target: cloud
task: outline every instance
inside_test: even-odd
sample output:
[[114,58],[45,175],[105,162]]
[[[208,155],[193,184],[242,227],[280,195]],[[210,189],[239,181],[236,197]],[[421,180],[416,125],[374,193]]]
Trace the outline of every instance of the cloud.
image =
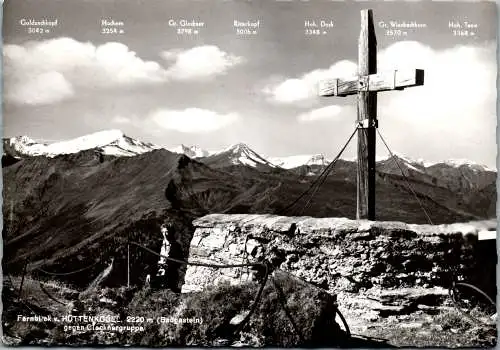
[[128,118],[121,115],[117,115],[111,119],[112,123],[121,124],[131,124],[132,122],[132,120]]
[[351,109],[349,107],[345,107],[336,105],[331,105],[325,107],[314,109],[308,112],[303,113],[297,116],[297,120],[302,123],[306,123],[321,120],[325,120],[332,119],[339,116],[343,112],[347,109]]
[[161,56],[168,62],[174,62],[167,70],[167,75],[174,79],[183,80],[187,80],[205,78],[209,78],[226,73],[228,69],[245,62],[242,57],[236,56],[221,50],[217,46],[209,45],[200,46],[185,50],[180,50],[176,49],[162,52]]
[[266,86],[263,91],[270,99],[272,101],[280,103],[299,103],[318,98],[318,83],[322,80],[332,78],[351,78],[357,74],[357,64],[348,60],[342,60],[325,69],[317,69],[304,74],[297,78],[290,78],[276,84]]
[[391,114],[419,124],[425,121],[437,125],[450,125],[465,119],[477,119],[477,115],[482,115],[495,112],[496,85],[495,45],[473,46],[460,45],[449,49],[437,51],[417,42],[401,42],[392,45],[380,53],[380,71],[390,71],[396,69],[421,68],[425,70],[425,79],[424,86],[420,87],[409,88],[401,92],[387,92],[379,94],[380,98],[382,115]]
[[45,72],[31,77],[27,77],[25,81],[21,84],[15,84],[14,86],[10,86],[6,82],[5,87],[5,98],[16,103],[32,105],[37,105],[47,103],[53,103],[58,102],[74,95],[74,89],[61,73],[54,71],[49,72]]
[[[27,104],[38,105],[55,103],[71,97],[80,89],[98,89],[160,83],[175,80],[205,79],[226,73],[228,69],[244,62],[243,58],[227,53],[214,46],[200,46],[185,50],[173,50],[161,52],[161,56],[171,64],[168,68],[162,67],[158,62],[144,60],[122,43],[110,42],[97,46],[89,42],[84,43],[67,37],[25,43],[21,45],[6,44],[3,49],[4,61],[5,93],[7,101],[19,104]],[[48,83],[50,77],[54,78],[54,86]]]
[[215,131],[235,122],[239,119],[239,115],[235,113],[223,114],[208,110],[196,108],[188,108],[183,110],[175,110],[161,109],[154,112],[150,115],[150,119],[159,126],[165,129],[173,130],[185,133],[209,133]]
[[[96,46],[89,42],[84,43],[68,38],[59,38],[33,42],[29,42],[22,45],[5,45],[3,51],[4,58],[5,92],[7,100],[20,104],[48,104],[60,101],[74,95],[75,89],[82,88],[104,88],[116,86],[126,86],[161,82],[167,79],[166,71],[156,62],[143,60],[139,57],[125,45],[117,42],[111,42]],[[50,79],[54,79],[54,87],[49,83]]]
[[[378,72],[386,71],[391,72],[395,69],[411,69],[420,68],[425,70],[425,94],[433,100],[445,96],[453,96],[454,99],[465,98],[470,101],[483,100],[485,96],[491,96],[495,82],[492,78],[496,73],[492,53],[494,49],[493,45],[479,46],[458,46],[445,50],[435,50],[430,47],[414,41],[403,41],[391,45],[378,53]],[[327,69],[317,69],[306,73],[296,78],[289,78],[265,87],[263,91],[274,102],[290,104],[300,102],[318,100],[318,83],[322,80],[334,78],[348,79],[357,75],[357,64],[351,61],[343,60],[335,63]],[[471,87],[467,89],[463,85]]]
[[[399,68],[421,68],[425,70],[425,86],[409,88],[400,92],[387,92],[379,94],[379,121],[388,139],[393,140],[398,151],[436,161],[445,158],[468,158],[493,165],[495,161],[497,148],[495,135],[496,125],[496,49],[494,44],[475,46],[460,45],[444,50],[436,50],[416,42],[402,42],[393,45],[380,53],[380,69]],[[407,137],[414,133],[424,136],[429,142],[422,143],[419,137]]]

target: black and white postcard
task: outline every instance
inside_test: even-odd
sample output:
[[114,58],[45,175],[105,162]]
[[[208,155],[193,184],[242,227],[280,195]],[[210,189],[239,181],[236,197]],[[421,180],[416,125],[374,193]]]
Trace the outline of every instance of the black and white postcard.
[[3,148],[2,163],[3,233],[2,343],[15,346],[278,347],[368,348],[381,347],[493,347],[497,340],[496,285],[497,127],[497,6],[495,2],[269,0],[73,0],[9,0],[3,4]]

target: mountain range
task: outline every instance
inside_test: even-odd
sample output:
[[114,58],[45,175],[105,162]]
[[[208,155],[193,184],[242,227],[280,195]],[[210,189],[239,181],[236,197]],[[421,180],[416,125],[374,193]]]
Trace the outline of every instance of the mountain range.
[[77,153],[84,150],[92,149],[96,149],[107,155],[122,156],[133,156],[161,148],[152,144],[136,140],[125,135],[119,130],[107,130],[65,141],[62,141],[49,144],[41,143],[35,141],[27,136],[21,136],[5,139],[3,141],[3,154],[16,157],[33,156],[41,156],[54,157],[59,155]]
[[[206,162],[217,166],[238,165],[244,165],[261,168],[265,166],[273,168],[277,167],[285,169],[291,169],[303,166],[315,166],[324,167],[332,161],[322,154],[284,156],[286,157],[263,157],[243,143],[238,143],[220,151],[207,151],[196,145],[192,146],[180,145],[173,148],[168,148],[137,140],[127,136],[122,131],[113,129],[98,132],[73,139],[49,144],[37,142],[27,136],[21,136],[3,139],[3,155],[9,157],[20,158],[28,156],[41,156],[54,157],[58,155],[76,153],[85,150],[94,149],[106,155],[117,156],[133,156],[164,148],[174,153],[184,154],[191,158],[208,158]],[[415,160],[399,155],[395,155],[391,157],[378,157],[377,162],[384,168],[384,172],[402,172],[397,168],[397,163],[409,171],[425,173],[429,171],[433,173],[437,172],[431,169],[444,168],[469,169],[473,172],[496,172],[496,170],[468,160],[448,160],[441,162],[426,162],[422,160]],[[343,159],[354,162],[355,160]],[[394,157],[398,162],[394,162]]]
[[[4,250],[3,267],[9,271],[19,271],[28,258],[32,267],[41,266],[52,271],[82,268],[114,256],[116,265],[125,264],[124,244],[130,237],[159,252],[162,242],[159,225],[167,220],[175,225],[174,236],[186,247],[192,234],[190,226],[194,218],[211,213],[261,213],[355,218],[356,204],[356,164],[353,160],[340,159],[313,198],[311,187],[318,181],[317,173],[327,166],[329,160],[320,155],[273,158],[263,157],[244,144],[237,144],[218,152],[205,152],[199,148],[182,146],[171,150],[131,138],[118,131],[106,131],[63,142],[43,145],[25,136],[3,139],[3,228]],[[396,156],[377,161],[376,193],[377,219],[422,223],[429,222],[422,205],[434,224],[496,218],[496,171],[468,162],[453,164],[445,162],[430,165]],[[157,260],[140,255],[134,262],[134,269],[145,270],[156,266]],[[68,277],[71,283],[86,283],[100,272],[98,263],[95,268],[87,270],[83,280]]]

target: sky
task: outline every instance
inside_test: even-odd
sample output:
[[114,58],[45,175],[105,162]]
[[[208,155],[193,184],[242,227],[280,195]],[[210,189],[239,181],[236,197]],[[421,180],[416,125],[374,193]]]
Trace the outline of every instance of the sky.
[[[354,130],[356,117],[356,97],[318,97],[318,81],[331,78],[346,78],[357,74],[357,44],[360,28],[360,9],[373,8],[378,48],[378,72],[391,72],[397,69],[425,69],[424,86],[378,93],[379,130],[394,152],[411,158],[432,161],[467,159],[496,168],[496,6],[494,2],[396,2],[228,0],[27,0],[19,1],[7,0],[4,5],[3,48],[4,80],[3,137],[27,135],[37,140],[64,140],[107,129],[120,129],[128,136],[163,146],[196,145],[208,150],[218,150],[242,141],[264,156],[281,156],[322,153],[334,157]],[[236,34],[235,21],[260,21],[255,34]],[[390,32],[391,22],[417,22],[425,27]],[[57,26],[24,25],[30,20],[57,20]],[[102,19],[124,22],[122,26],[102,27]],[[180,27],[181,20],[203,22],[203,26]],[[305,21],[331,24],[327,27],[305,28]],[[355,142],[346,149],[345,157],[355,157]],[[377,140],[377,155],[387,154],[382,142]],[[449,23],[463,26],[457,33]],[[476,27],[466,29],[465,21]],[[191,33],[177,31],[189,28]]]

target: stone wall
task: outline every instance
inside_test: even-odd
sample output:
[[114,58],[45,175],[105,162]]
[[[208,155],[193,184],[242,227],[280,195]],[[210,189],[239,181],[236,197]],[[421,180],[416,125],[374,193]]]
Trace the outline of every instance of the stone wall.
[[[284,217],[269,215],[236,215],[214,214],[194,220],[195,232],[190,246],[189,261],[225,264],[251,262],[267,260],[276,269],[281,269],[325,289],[333,294],[368,292],[381,298],[391,290],[405,291],[405,298],[411,298],[410,294],[426,295],[426,291],[435,296],[445,296],[453,274],[476,285],[486,281],[477,281],[478,232],[485,227],[476,224],[420,225],[391,222],[356,221],[343,218]],[[231,284],[239,284],[255,278],[256,271],[249,268],[239,268],[219,269],[189,266],[186,272],[182,292],[201,291],[207,286],[227,281]],[[385,296],[390,299],[394,296]]]

